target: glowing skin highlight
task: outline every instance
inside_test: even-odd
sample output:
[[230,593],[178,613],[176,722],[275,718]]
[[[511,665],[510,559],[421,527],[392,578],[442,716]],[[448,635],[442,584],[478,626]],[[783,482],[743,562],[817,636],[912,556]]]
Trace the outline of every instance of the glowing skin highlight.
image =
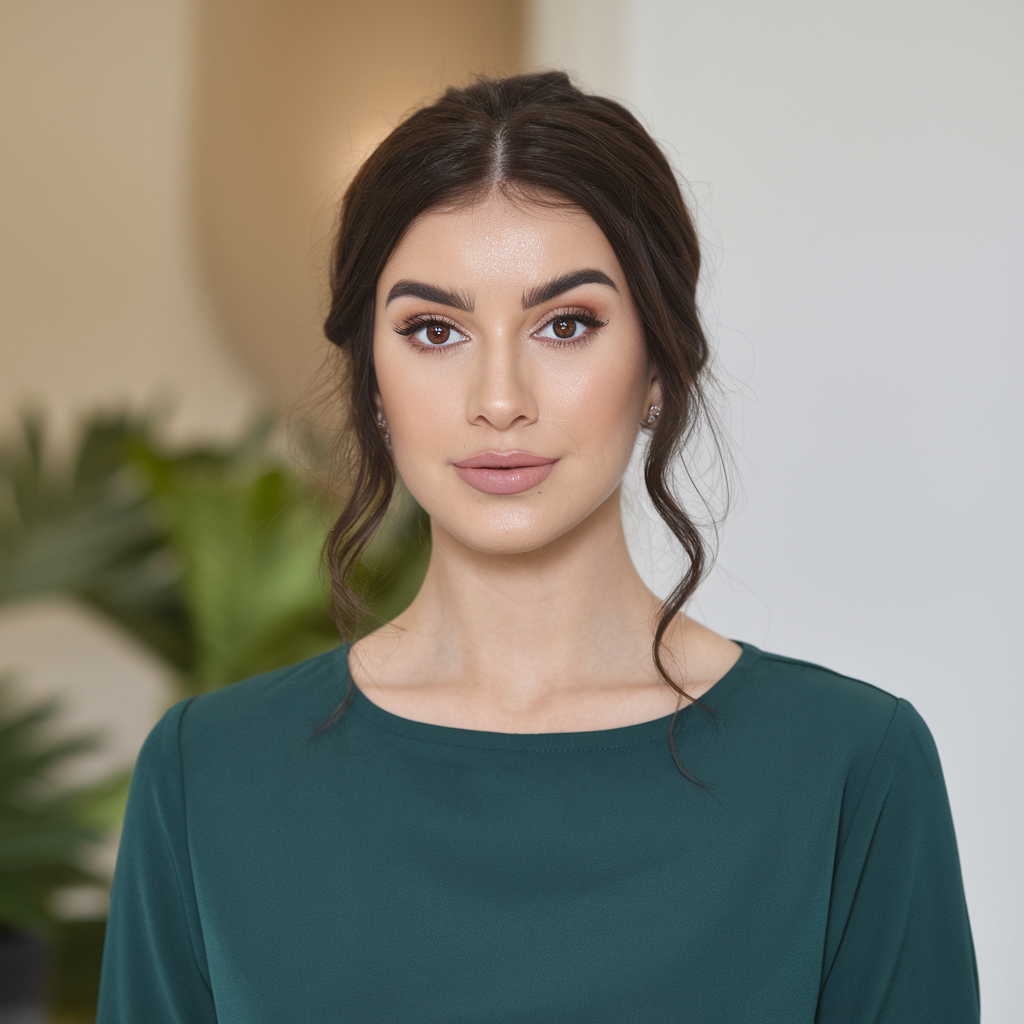
[[[377,284],[373,349],[380,411],[385,418],[396,465],[404,483],[431,517],[432,557],[423,587],[407,611],[354,645],[348,659],[356,682],[370,699],[397,715],[442,725],[505,732],[555,732],[611,728],[671,714],[678,697],[660,678],[651,658],[652,627],[660,606],[631,563],[622,527],[619,489],[642,423],[662,397],[636,309],[614,251],[595,222],[578,207],[509,200],[495,192],[473,205],[428,211],[413,222],[392,255]],[[739,656],[738,646],[680,614],[666,637],[666,658],[689,693],[698,698]]]
[[[613,250],[593,221],[582,211],[513,204],[496,196],[490,202],[454,211],[429,213],[415,221],[379,281],[374,353],[379,389],[399,474],[438,526],[475,550],[510,554],[538,549],[581,522],[615,492],[628,463],[641,419],[661,395],[649,365],[640,322]],[[505,468],[497,458],[468,468],[466,460],[515,452],[534,459],[534,468],[499,478]],[[545,286],[560,278],[571,286],[545,299]]]

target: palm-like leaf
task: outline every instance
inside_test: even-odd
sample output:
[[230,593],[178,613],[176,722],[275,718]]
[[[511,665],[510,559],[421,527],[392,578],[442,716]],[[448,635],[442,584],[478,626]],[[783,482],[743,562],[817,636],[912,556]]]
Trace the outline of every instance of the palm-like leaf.
[[251,460],[245,452],[236,455],[168,457],[136,452],[136,456],[150,471],[156,504],[182,568],[181,593],[193,627],[194,653],[187,686],[200,692],[326,649],[338,643],[337,631],[327,611],[318,558],[326,526],[316,511],[316,495],[292,474]]
[[178,562],[139,479],[125,459],[129,444],[149,443],[146,422],[123,415],[94,418],[85,425],[72,465],[63,471],[45,464],[43,431],[39,417],[28,415],[23,418],[21,434],[0,445],[0,603],[53,593],[73,594],[105,612],[158,651],[170,664],[186,669],[191,653],[190,624],[180,596]]
[[9,691],[9,681],[0,679],[0,925],[26,931],[47,932],[53,925],[48,902],[55,889],[72,884],[98,881],[79,867],[86,848],[101,835],[108,822],[97,810],[114,787],[110,782],[77,789],[58,788],[53,775],[72,758],[95,748],[97,738],[85,735],[55,740],[48,733],[59,708],[54,703],[38,704],[26,710],[15,710]]
[[[269,421],[258,421],[236,445],[219,448],[195,447],[171,455],[161,448],[148,418],[120,414],[95,417],[85,424],[71,468],[62,474],[46,467],[43,429],[39,417],[25,416],[20,435],[0,447],[0,603],[46,593],[71,593],[101,609],[161,654],[177,670],[185,692],[202,691],[321,652],[338,643],[320,567],[320,551],[331,510],[324,495],[269,453]],[[370,598],[370,623],[392,618],[408,604],[421,582],[430,549],[425,516],[402,490],[384,525],[357,569],[356,583]]]

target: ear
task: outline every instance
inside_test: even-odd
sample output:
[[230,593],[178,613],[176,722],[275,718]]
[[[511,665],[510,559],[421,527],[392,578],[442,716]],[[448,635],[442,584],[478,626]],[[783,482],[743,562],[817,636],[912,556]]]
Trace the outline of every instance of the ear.
[[652,405],[662,406],[662,392],[659,380],[656,374],[652,373],[648,390],[645,411]]

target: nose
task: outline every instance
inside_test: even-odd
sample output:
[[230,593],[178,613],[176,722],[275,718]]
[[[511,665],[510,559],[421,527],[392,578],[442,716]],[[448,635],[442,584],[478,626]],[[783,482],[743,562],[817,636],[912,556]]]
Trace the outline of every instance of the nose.
[[530,382],[531,374],[527,355],[519,350],[514,337],[488,338],[478,349],[479,359],[468,397],[467,414],[469,421],[476,425],[488,425],[503,432],[514,426],[524,426],[537,421],[538,411],[536,396]]

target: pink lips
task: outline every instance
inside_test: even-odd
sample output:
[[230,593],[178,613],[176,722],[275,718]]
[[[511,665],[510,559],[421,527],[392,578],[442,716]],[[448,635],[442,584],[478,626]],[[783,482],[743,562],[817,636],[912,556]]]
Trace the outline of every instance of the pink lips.
[[520,451],[499,452],[489,451],[453,464],[462,479],[476,489],[484,493],[504,495],[520,493],[538,485],[548,476],[558,459],[543,457]]

